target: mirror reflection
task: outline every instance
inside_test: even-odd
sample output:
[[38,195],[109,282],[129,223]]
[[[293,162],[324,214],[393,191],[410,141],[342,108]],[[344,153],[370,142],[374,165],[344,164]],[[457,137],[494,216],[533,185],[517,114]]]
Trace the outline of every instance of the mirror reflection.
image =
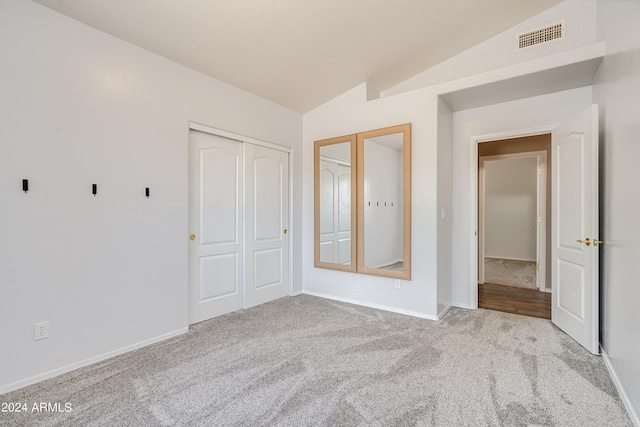
[[355,173],[355,135],[335,138],[315,142],[315,266],[351,271],[355,271],[355,244],[354,240],[355,230],[355,176],[351,176]]
[[320,211],[319,219],[320,225],[320,261],[347,265],[351,264],[351,163],[350,148],[347,142],[320,147],[319,184],[320,199],[319,203]]
[[358,172],[358,220],[357,271],[362,273],[409,280],[411,276],[411,133],[411,124],[405,124],[370,131],[357,134]]
[[403,133],[395,133],[364,139],[364,233],[366,237],[364,241],[364,265],[367,267],[399,271],[403,269]]

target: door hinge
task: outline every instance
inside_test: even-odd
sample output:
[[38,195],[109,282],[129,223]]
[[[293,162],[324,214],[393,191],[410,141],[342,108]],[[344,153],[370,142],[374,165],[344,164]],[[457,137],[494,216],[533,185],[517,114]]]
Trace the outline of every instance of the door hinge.
[[537,216],[537,222],[540,223],[541,223],[541,216]]
[[537,174],[540,175],[542,174],[542,172],[541,168],[537,168]]
[[536,270],[539,271],[540,271],[540,264],[536,264]]

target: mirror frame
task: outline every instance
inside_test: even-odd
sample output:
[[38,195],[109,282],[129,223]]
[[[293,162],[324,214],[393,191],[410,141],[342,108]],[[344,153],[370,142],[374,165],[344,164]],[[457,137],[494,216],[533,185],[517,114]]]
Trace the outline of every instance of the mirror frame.
[[[314,266],[317,267],[350,272],[356,272],[357,268],[356,246],[357,227],[357,192],[356,177],[357,171],[356,142],[356,134],[315,141],[314,146],[314,254]],[[326,146],[339,144],[342,143],[350,143],[351,165],[351,210],[350,214],[351,218],[351,263],[346,265],[330,262],[324,262],[320,260],[320,192],[319,188],[320,182],[320,148]]]
[[[397,125],[338,137],[314,141],[314,267],[379,276],[407,280],[411,279],[411,147],[412,136],[411,131],[411,123]],[[364,246],[365,242],[364,223],[364,139],[396,133],[401,133],[403,137],[403,232],[403,271],[391,270],[364,266]],[[350,143],[351,163],[351,264],[346,265],[330,262],[321,262],[320,257],[320,193],[319,189],[320,179],[320,147],[347,142]]]
[[[411,280],[411,123],[407,123],[363,132],[357,134],[357,207],[357,272],[360,273],[407,280]],[[364,152],[365,148],[364,144],[366,139],[400,132],[403,136],[403,228],[403,270],[399,271],[364,266],[364,247],[366,238],[364,227],[364,212],[365,208],[364,193]]]

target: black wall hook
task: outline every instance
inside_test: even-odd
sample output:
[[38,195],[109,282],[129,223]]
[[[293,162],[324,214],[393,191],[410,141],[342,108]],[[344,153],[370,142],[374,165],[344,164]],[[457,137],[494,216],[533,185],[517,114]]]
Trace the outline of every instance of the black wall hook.
[[92,184],[92,193],[95,197],[97,194],[97,184]]
[[29,190],[29,180],[27,179],[23,179],[22,182],[22,189],[26,194]]
[[145,194],[148,199],[150,196],[150,191],[149,187],[146,187],[145,190]]

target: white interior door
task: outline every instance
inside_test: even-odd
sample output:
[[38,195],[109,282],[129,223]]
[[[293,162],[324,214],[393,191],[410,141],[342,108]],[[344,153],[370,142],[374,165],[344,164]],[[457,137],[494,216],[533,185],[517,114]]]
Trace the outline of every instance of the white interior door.
[[202,132],[191,130],[189,138],[189,229],[191,234],[189,244],[189,322],[192,324],[242,308],[243,261],[242,256],[243,237],[242,232],[242,177],[242,143],[233,140]]
[[250,307],[288,295],[289,287],[289,237],[288,233],[289,199],[289,184],[288,153],[253,144],[246,143],[244,156],[245,162],[245,260],[246,264],[245,277],[245,307]]
[[599,337],[599,292],[598,269],[599,245],[592,242],[598,240],[598,151],[597,106],[594,105],[561,125],[553,131],[552,137],[553,161],[554,172],[552,176],[553,197],[552,210],[553,219],[552,224],[552,322],[591,352],[595,354],[599,353],[598,343]]

